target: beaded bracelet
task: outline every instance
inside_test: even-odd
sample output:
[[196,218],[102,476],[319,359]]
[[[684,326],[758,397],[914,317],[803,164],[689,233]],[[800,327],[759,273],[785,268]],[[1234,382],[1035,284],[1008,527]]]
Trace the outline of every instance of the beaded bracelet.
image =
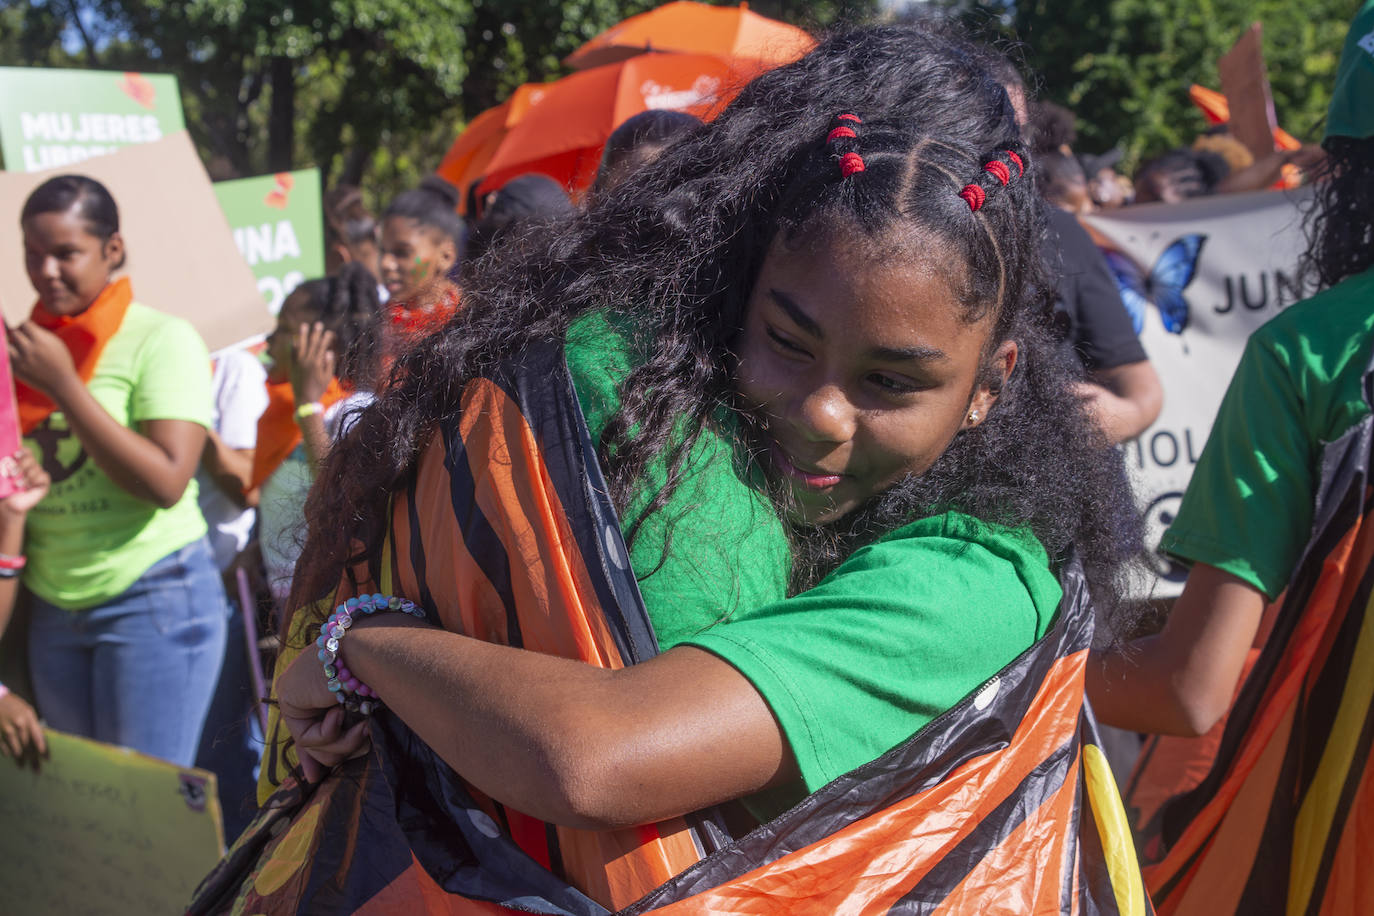
[[373,594],[351,598],[338,606],[321,627],[321,635],[315,640],[319,649],[317,656],[322,663],[327,687],[347,710],[369,716],[381,702],[374,691],[356,678],[342,662],[340,656],[342,640],[352,625],[357,614],[371,615],[379,611],[398,611],[423,619],[426,613],[411,601],[402,597]]

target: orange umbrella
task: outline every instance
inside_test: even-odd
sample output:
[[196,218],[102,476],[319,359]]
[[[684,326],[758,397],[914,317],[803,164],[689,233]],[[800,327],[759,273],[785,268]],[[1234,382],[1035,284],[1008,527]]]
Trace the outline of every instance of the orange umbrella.
[[648,51],[669,51],[693,54],[707,54],[734,60],[749,60],[769,67],[789,63],[814,48],[815,40],[802,29],[750,12],[746,2],[737,7],[721,7],[683,0],[678,0],[625,20],[590,40],[563,61],[572,68],[583,69],[615,62]]
[[[1224,94],[1193,83],[1189,90],[1190,99],[1202,112],[1209,123],[1214,125],[1227,123],[1230,117],[1228,100]],[[1276,127],[1273,132],[1275,142],[1280,149],[1289,150],[1301,149],[1301,142],[1282,129]]]
[[546,85],[537,105],[528,106],[522,118],[508,130],[486,167],[479,194],[489,193],[520,173],[544,173],[577,192],[588,187],[595,176],[604,143],[614,129],[630,117],[651,108],[680,110],[708,120],[721,110],[748,81],[765,67],[747,62],[729,62],[715,56],[675,54],[643,54],[617,63],[578,72]]
[[453,143],[436,170],[437,174],[458,188],[461,194],[459,212],[466,212],[468,187],[482,177],[489,162],[507,133],[524,115],[530,106],[539,102],[547,88],[546,84],[525,84],[518,87],[506,101],[475,116]]

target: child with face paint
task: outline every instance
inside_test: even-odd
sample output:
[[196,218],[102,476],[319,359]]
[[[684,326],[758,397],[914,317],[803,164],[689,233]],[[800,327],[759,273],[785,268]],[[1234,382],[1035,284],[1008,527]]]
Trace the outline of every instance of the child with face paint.
[[379,278],[388,295],[387,322],[389,328],[405,338],[442,326],[457,310],[459,294],[453,279],[463,256],[466,229],[457,211],[458,191],[441,179],[431,176],[418,187],[397,195],[382,216]]
[[222,659],[228,610],[197,500],[196,470],[202,455],[211,413],[210,360],[200,336],[187,323],[134,302],[129,278],[115,276],[126,257],[117,208],[105,186],[82,175],[51,178],[29,195],[21,215],[27,271],[38,296],[31,319],[9,334],[24,442],[53,480],[50,494],[28,514],[24,583],[34,596],[29,651],[38,709],[53,728],[116,743],[184,765],[193,759]]

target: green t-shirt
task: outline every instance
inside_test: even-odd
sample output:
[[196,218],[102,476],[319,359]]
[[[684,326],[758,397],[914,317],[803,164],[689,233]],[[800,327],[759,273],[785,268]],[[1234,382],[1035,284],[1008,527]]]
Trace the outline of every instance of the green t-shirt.
[[[744,471],[736,465],[731,444],[708,427],[696,441],[687,462],[688,472],[667,505],[647,518],[630,544],[630,558],[662,650],[736,613],[782,599],[787,591],[790,551],[782,524],[767,499],[747,485]],[[621,404],[616,388],[638,360],[629,334],[619,320],[600,311],[574,321],[567,334],[566,361],[594,443]],[[633,519],[651,496],[662,488],[667,473],[662,461],[652,463],[641,495],[626,515]]]
[[[34,593],[54,605],[73,610],[97,606],[123,593],[157,560],[205,535],[206,525],[197,503],[197,486],[193,477],[177,504],[164,510],[117,487],[92,461],[59,412],[54,412],[23,440],[54,480],[50,493],[29,515],[26,532],[27,565],[23,581]],[[87,389],[112,417],[127,428],[154,419],[186,420],[209,427],[211,407],[210,364],[206,347],[197,332],[185,321],[133,302],[120,327],[103,350]]]
[[1187,561],[1207,563],[1241,578],[1274,599],[1285,587],[1310,536],[1322,445],[1337,439],[1368,414],[1361,383],[1374,346],[1374,270],[1367,270],[1279,314],[1250,337],[1191,480],[1176,519],[1161,541],[1161,548]]
[[[799,596],[760,607],[684,642],[717,654],[744,674],[766,700],[785,733],[808,792],[885,753],[965,697],[1024,652],[1049,629],[1063,592],[1042,545],[1029,532],[993,526],[953,512],[914,522],[855,552],[815,587]],[[749,807],[765,818],[800,798],[801,787],[780,787],[766,803],[757,797]]]

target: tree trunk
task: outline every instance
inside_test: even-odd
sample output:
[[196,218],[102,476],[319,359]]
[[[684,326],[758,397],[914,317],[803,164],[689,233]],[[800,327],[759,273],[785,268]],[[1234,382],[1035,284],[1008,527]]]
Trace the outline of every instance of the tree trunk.
[[268,169],[273,172],[291,171],[293,165],[295,121],[295,77],[293,61],[285,57],[272,57],[270,64],[271,97],[268,126],[269,136]]

